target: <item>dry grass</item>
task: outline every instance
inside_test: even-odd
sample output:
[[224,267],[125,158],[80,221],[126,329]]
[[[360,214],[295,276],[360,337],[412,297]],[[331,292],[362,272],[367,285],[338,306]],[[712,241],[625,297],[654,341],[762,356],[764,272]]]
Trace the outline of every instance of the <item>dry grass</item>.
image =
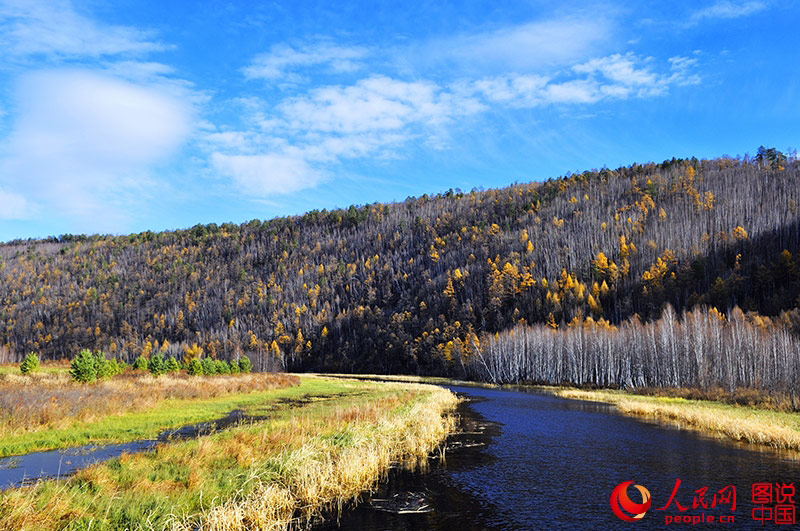
[[551,392],[566,398],[604,402],[614,404],[620,412],[630,415],[652,418],[669,422],[676,425],[720,437],[783,449],[800,450],[800,414],[733,405],[710,401],[692,400],[679,397],[662,397],[642,396],[618,391],[596,390],[559,389]]
[[142,374],[132,371],[128,371],[109,380],[88,385],[71,382],[66,373],[36,373],[30,376],[8,374],[0,376],[0,437],[35,431],[64,428],[76,422],[88,422],[112,415],[149,409],[168,399],[201,399],[273,389],[299,384],[299,377],[285,374],[261,373],[207,377],[191,377],[185,374],[167,375],[155,378],[148,373]]
[[[335,437],[314,437],[315,424],[311,418],[304,418],[293,424],[293,433],[287,438],[304,441],[298,447],[286,447],[272,460],[280,464],[281,476],[269,482],[260,482],[250,495],[237,499],[233,499],[211,510],[200,523],[200,529],[229,531],[272,530],[305,526],[325,508],[338,514],[346,502],[357,499],[361,493],[373,489],[379,480],[386,477],[392,464],[398,461],[413,468],[426,466],[428,456],[455,427],[455,418],[444,414],[455,407],[457,400],[453,394],[437,388],[425,400],[417,401],[418,390],[335,411],[325,423],[340,430]],[[386,415],[409,402],[414,405],[399,414]]]
[[87,468],[65,482],[44,481],[32,487],[8,490],[0,501],[0,529],[60,530],[70,519],[74,528],[110,529],[233,530],[272,530],[305,527],[326,510],[336,511],[386,477],[391,466],[401,461],[410,467],[425,466],[428,456],[455,427],[455,419],[447,413],[455,407],[457,398],[445,389],[419,385],[369,384],[305,378],[302,385],[326,383],[334,399],[310,402],[298,409],[284,411],[271,420],[249,426],[241,426],[190,441],[162,445],[153,453],[126,455],[117,460]]
[[501,387],[501,385],[492,383],[469,380],[461,380],[443,377],[429,376],[399,375],[365,374],[347,374],[325,373],[320,376],[374,381],[399,382],[419,383],[435,385],[445,385],[462,386],[484,388],[492,388],[496,389]]
[[731,392],[719,387],[713,387],[708,389],[688,388],[668,388],[647,387],[635,389],[637,394],[664,397],[677,397],[692,400],[714,401],[729,404],[733,404],[787,412],[800,412],[800,397],[794,397],[787,393],[777,392],[772,392],[751,388],[740,387]]

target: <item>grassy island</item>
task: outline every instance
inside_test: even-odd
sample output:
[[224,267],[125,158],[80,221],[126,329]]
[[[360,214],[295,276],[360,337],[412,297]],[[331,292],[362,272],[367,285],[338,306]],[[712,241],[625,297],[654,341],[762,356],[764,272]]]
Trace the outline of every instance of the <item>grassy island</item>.
[[[336,511],[384,478],[392,465],[423,466],[429,453],[437,448],[456,424],[451,412],[458,400],[449,391],[429,385],[381,383],[307,376],[297,377],[252,374],[238,378],[284,378],[280,387],[221,393],[216,397],[164,398],[133,413],[110,413],[94,419],[61,420],[54,429],[9,428],[0,439],[0,445],[9,454],[21,448],[51,448],[89,441],[133,440],[163,428],[170,414],[181,423],[193,422],[235,407],[257,419],[193,439],[159,444],[155,451],[130,454],[85,468],[70,478],[59,480],[43,480],[33,485],[4,491],[0,500],[0,529],[38,530],[207,529],[243,530],[282,529],[292,524],[303,524],[326,511]],[[151,385],[169,385],[167,377]]]

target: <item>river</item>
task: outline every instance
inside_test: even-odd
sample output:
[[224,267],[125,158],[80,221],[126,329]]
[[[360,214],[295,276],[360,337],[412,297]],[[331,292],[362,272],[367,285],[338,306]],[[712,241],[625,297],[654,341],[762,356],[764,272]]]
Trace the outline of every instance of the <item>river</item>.
[[[396,530],[582,530],[695,528],[702,529],[797,529],[796,525],[777,525],[774,518],[789,519],[789,501],[797,500],[787,485],[800,479],[800,454],[723,441],[685,430],[623,416],[608,405],[563,399],[542,393],[462,387],[449,388],[469,400],[460,408],[465,433],[451,440],[444,464],[434,463],[427,474],[414,474],[396,471],[377,493],[345,512],[339,522],[327,522],[319,529]],[[611,510],[611,494],[615,487],[626,480],[645,487],[652,496],[651,507],[638,522],[621,521]],[[771,503],[756,506],[751,502],[754,482],[771,484]],[[632,484],[626,491],[634,504],[643,501],[640,492]],[[430,511],[425,513],[395,514],[399,509]],[[692,523],[674,523],[675,518],[688,518]],[[766,485],[760,485],[756,494],[766,495]],[[680,483],[673,500],[669,501],[678,479]],[[753,519],[753,508],[763,521]],[[707,488],[703,497],[695,492]],[[737,506],[733,509],[733,489]]]

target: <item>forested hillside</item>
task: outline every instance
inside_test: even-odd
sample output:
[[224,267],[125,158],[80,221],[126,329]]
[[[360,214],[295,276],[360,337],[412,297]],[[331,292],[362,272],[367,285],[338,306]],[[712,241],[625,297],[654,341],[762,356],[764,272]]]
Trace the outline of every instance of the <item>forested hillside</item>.
[[800,162],[775,150],[761,148],[755,158],[684,159],[583,172],[539,183],[517,184],[498,190],[447,193],[390,204],[376,204],[235,225],[201,225],[182,231],[111,236],[63,236],[46,240],[9,242],[0,247],[0,357],[18,359],[31,350],[46,358],[72,357],[80,348],[100,349],[127,360],[162,349],[179,355],[231,358],[247,352],[258,368],[320,369],[381,372],[460,373],[490,335],[529,322],[557,328],[577,319],[616,325],[637,314],[644,322],[659,317],[666,302],[679,313],[703,304],[724,313],[736,306],[797,328],[800,287],[798,207],[800,200]]

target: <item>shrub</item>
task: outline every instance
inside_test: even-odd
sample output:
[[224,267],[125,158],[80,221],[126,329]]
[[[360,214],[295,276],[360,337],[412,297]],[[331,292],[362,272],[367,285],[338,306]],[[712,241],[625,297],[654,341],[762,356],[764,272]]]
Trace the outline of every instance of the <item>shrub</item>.
[[40,362],[38,357],[35,353],[31,352],[25,357],[20,365],[20,369],[23,374],[28,374],[34,372],[39,368]]
[[165,365],[163,356],[160,352],[152,355],[148,363],[148,369],[150,373],[157,377],[165,372]]
[[165,366],[165,371],[174,373],[175,372],[179,372],[181,368],[180,365],[174,356],[170,356],[167,360]]
[[187,370],[188,374],[194,376],[199,375],[203,375],[203,368],[201,362],[196,358],[192,358],[187,365]]
[[210,358],[204,358],[202,362],[203,373],[206,375],[212,375],[216,374],[217,370],[216,364],[214,360]]
[[133,365],[133,370],[148,370],[148,360],[142,356],[140,355],[141,356],[137,357]]
[[104,353],[100,351],[96,351],[94,355],[95,361],[95,366],[98,379],[104,379],[109,378],[116,374],[114,367],[109,360],[107,360]]
[[240,372],[239,365],[237,361],[231,361],[229,365],[231,374],[236,374]]
[[228,363],[226,361],[222,360],[216,360],[215,364],[216,364],[217,373],[220,374],[230,374],[230,367]]
[[71,362],[70,374],[73,380],[84,383],[89,383],[94,382],[97,378],[97,361],[94,355],[87,349],[83,349]]
[[116,359],[116,358],[111,359],[108,363],[111,369],[111,376],[122,373],[124,367],[124,363],[120,364]]
[[247,356],[243,356],[239,361],[239,368],[242,373],[250,373],[252,369],[252,364],[248,357]]

